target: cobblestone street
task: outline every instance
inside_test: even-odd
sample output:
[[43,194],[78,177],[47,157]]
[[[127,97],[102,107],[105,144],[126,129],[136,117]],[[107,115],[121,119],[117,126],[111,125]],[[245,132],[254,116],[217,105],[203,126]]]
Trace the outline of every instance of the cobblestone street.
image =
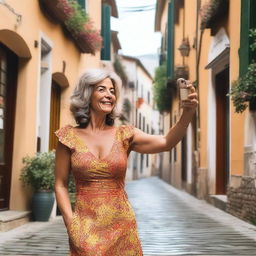
[[[210,205],[203,201],[198,200],[184,192],[177,190],[155,177],[130,182],[127,185],[127,190],[131,202],[135,210],[139,227],[139,231],[145,256],[197,255],[230,255],[247,255],[256,256],[256,227],[240,220]],[[29,223],[17,229],[4,233],[0,233],[0,255],[50,255],[54,256],[67,255],[68,249],[68,245],[66,233],[62,220],[58,217],[56,220],[46,223]]]

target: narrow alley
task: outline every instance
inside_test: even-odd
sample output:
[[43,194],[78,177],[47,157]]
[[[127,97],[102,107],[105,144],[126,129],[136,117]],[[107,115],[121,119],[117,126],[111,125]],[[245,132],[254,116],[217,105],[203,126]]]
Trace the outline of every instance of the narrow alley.
[[[140,236],[142,241],[144,256],[158,256],[162,255],[166,256],[181,255],[230,255],[247,255],[254,256],[256,249],[256,227],[240,220],[210,205],[174,188],[156,177],[141,179],[136,181],[128,182],[126,188],[131,202],[135,210],[138,223]],[[0,255],[50,255],[55,256],[66,255],[68,252],[68,242],[65,229],[62,221],[59,217],[53,221],[44,223],[30,223],[20,227],[15,230],[0,234]]]

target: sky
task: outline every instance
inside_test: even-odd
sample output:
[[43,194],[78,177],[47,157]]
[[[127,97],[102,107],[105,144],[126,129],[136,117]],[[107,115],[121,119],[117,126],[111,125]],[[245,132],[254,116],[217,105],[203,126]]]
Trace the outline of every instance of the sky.
[[[157,53],[160,46],[161,37],[159,31],[158,33],[154,32],[154,28],[155,10],[156,0],[116,0],[116,2],[118,7],[119,19],[112,18],[111,25],[113,30],[119,31],[118,35],[122,48],[121,53],[125,55],[136,56],[147,54]],[[136,7],[140,7],[143,6],[149,6],[145,9],[150,9],[149,11],[137,12],[129,12],[126,10],[132,10]]]

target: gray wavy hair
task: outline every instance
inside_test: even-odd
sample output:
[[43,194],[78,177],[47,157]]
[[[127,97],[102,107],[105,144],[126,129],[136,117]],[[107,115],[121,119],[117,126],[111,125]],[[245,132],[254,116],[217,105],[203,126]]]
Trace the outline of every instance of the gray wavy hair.
[[81,76],[72,94],[70,99],[71,101],[70,105],[70,109],[75,119],[77,124],[81,127],[85,127],[89,124],[90,118],[90,104],[92,92],[95,85],[106,78],[110,78],[112,82],[115,89],[116,103],[114,108],[111,113],[106,116],[106,125],[113,125],[115,118],[119,116],[120,100],[120,92],[122,84],[121,80],[117,74],[111,71],[104,69],[87,69]]

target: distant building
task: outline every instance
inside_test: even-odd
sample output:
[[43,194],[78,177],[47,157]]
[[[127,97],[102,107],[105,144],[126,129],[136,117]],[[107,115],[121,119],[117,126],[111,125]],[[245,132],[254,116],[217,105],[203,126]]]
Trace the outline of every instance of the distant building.
[[[153,120],[154,117],[158,118],[158,114],[154,112],[153,91],[153,78],[149,72],[138,58],[124,55],[120,55],[120,60],[123,66],[128,78],[128,85],[124,92],[124,102],[127,103],[129,102],[130,108],[130,112],[128,116],[127,121],[134,125],[143,131],[150,134],[159,132],[158,122]],[[127,179],[135,179],[152,175],[152,165],[155,166],[155,162],[152,161],[152,159],[156,160],[153,155],[143,154],[139,154],[132,151],[129,162],[129,166],[127,174]]]

